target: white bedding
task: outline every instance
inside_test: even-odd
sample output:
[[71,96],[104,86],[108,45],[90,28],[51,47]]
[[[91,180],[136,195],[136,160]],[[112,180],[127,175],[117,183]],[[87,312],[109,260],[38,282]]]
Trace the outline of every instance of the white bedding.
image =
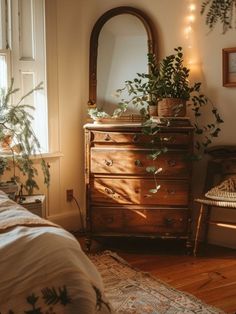
[[[95,267],[82,250],[78,242],[70,233],[59,227],[46,225],[42,219],[42,225],[40,226],[36,223],[31,226],[27,225],[17,225],[6,228],[4,225],[0,232],[0,314],[10,313],[10,309],[14,314],[21,313],[37,314],[46,313],[86,314],[101,313],[110,313],[105,299],[103,295],[103,285],[100,275]],[[17,216],[22,217],[34,218],[35,216],[23,208],[7,198],[5,194],[0,191],[0,221],[10,221]]]

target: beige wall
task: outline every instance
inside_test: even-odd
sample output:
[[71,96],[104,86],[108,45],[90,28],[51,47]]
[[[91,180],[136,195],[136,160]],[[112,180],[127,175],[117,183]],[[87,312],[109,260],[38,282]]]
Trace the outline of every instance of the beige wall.
[[[210,33],[204,24],[204,20],[200,13],[200,1],[195,0],[118,0],[114,1],[104,0],[46,0],[47,59],[50,120],[50,130],[52,135],[50,141],[54,151],[62,151],[63,157],[53,159],[52,182],[49,193],[49,218],[58,222],[70,229],[75,229],[79,227],[79,219],[78,210],[74,203],[65,203],[65,189],[73,188],[76,197],[79,201],[83,212],[85,195],[84,184],[84,171],[83,125],[86,120],[86,104],[88,100],[88,73],[89,39],[92,28],[97,19],[106,11],[114,7],[124,5],[133,6],[146,12],[151,18],[155,24],[158,38],[158,49],[160,58],[173,52],[173,47],[183,46],[187,60],[193,59],[192,78],[203,81],[205,91],[212,99],[222,114],[225,122],[222,128],[222,134],[215,144],[235,144],[234,130],[235,126],[236,106],[235,101],[236,89],[222,87],[222,67],[221,54],[222,48],[236,46],[235,40],[236,30],[234,29],[222,35],[220,26]],[[188,23],[187,17],[189,13],[188,4],[192,2],[196,4],[196,16],[191,37],[187,39],[184,31]],[[200,193],[205,170],[203,162],[197,165],[198,170],[194,177],[194,194]],[[234,245],[222,234],[215,231],[211,241],[227,245]],[[227,234],[228,239],[234,237]],[[200,168],[202,173],[198,174]],[[187,47],[191,44],[192,48]]]

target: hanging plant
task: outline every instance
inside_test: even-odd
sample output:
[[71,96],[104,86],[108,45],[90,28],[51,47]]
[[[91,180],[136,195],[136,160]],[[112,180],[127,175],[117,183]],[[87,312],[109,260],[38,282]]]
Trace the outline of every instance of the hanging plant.
[[236,12],[236,0],[206,0],[202,3],[201,10],[201,14],[207,13],[206,14],[206,19],[205,21],[207,26],[212,30],[219,21],[222,24],[223,28],[223,34],[227,32],[228,30],[232,28],[233,18],[233,17]]

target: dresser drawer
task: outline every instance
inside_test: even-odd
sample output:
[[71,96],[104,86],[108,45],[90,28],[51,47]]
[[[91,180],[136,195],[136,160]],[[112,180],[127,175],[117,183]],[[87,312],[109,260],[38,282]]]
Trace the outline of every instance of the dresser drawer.
[[109,208],[95,208],[95,207],[91,209],[91,214],[92,222],[91,226],[92,232],[114,232],[130,234],[134,233],[151,234],[174,235],[178,235],[186,233],[187,226],[188,220],[188,210],[180,208],[181,209],[139,209]]
[[147,175],[146,167],[150,166],[154,166],[157,168],[163,168],[159,175],[162,176],[185,178],[190,176],[190,162],[186,160],[186,156],[187,152],[179,150],[172,151],[162,154],[154,161],[147,155],[153,153],[153,150],[141,149],[129,149],[129,150],[122,148],[121,149],[117,148],[112,149],[110,148],[91,148],[91,173],[96,174],[121,174],[125,173],[128,174],[143,175],[143,174]]
[[102,204],[134,204],[167,205],[183,206],[188,204],[189,183],[185,180],[157,180],[160,187],[157,193],[153,194],[148,191],[154,188],[154,180],[152,179],[136,178],[138,179],[130,178],[97,178],[91,181],[90,186],[90,199],[92,203],[97,205]]
[[[130,124],[118,123],[98,125],[88,124],[85,128],[85,146],[86,150],[85,159],[86,193],[86,219],[88,236],[95,237],[107,237],[111,236],[120,237],[133,237],[185,239],[187,247],[191,246],[190,240],[190,211],[189,206],[192,163],[187,156],[191,155],[193,147],[193,129],[188,120],[173,120],[168,127],[162,125],[155,135],[149,135],[138,123]],[[168,148],[167,153],[162,153],[154,160],[149,155],[164,147]],[[147,171],[147,167],[153,167],[162,169],[154,178],[153,174]],[[151,193],[151,189],[155,192],[157,186],[157,193]]]
[[186,146],[191,143],[191,133],[187,132],[177,132],[173,133],[165,132],[161,132],[156,135],[152,137],[149,135],[142,134],[141,132],[128,132],[130,133],[115,132],[91,131],[91,135],[90,139],[93,144],[126,144],[145,145],[150,142],[151,138],[152,138],[157,146],[163,143],[167,146],[177,146],[175,145]]

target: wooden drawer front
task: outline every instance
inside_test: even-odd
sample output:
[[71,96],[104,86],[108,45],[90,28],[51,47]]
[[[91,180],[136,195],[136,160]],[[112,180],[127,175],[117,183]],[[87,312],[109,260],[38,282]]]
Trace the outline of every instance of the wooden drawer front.
[[159,175],[164,176],[184,178],[188,177],[190,174],[190,169],[191,163],[184,159],[185,151],[170,151],[157,157],[158,158],[154,161],[148,158],[148,154],[152,154],[152,150],[140,149],[113,149],[95,148],[91,148],[91,173],[98,174],[128,174],[143,175],[143,174],[147,175],[146,167],[151,166],[155,166],[158,168],[163,168]]
[[153,233],[170,235],[173,234],[182,234],[186,233],[187,228],[188,216],[188,209],[132,209],[110,208],[92,208],[91,212],[92,222],[92,232],[104,232],[135,233]]
[[102,204],[130,204],[175,205],[188,205],[188,195],[189,185],[187,181],[183,180],[159,180],[158,183],[161,186],[157,193],[153,194],[148,191],[154,188],[154,179],[146,179],[118,178],[97,178],[91,181],[90,192],[90,198],[92,203],[97,205]]
[[[150,136],[140,133],[142,132],[133,133],[135,132],[127,133],[113,132],[91,131],[91,142],[101,144],[107,143],[108,144],[139,144],[144,145],[150,142]],[[191,144],[191,133],[189,132],[170,133],[166,132],[160,132],[155,137],[155,141],[156,145],[164,142],[166,146],[174,146],[178,145],[185,146]]]

